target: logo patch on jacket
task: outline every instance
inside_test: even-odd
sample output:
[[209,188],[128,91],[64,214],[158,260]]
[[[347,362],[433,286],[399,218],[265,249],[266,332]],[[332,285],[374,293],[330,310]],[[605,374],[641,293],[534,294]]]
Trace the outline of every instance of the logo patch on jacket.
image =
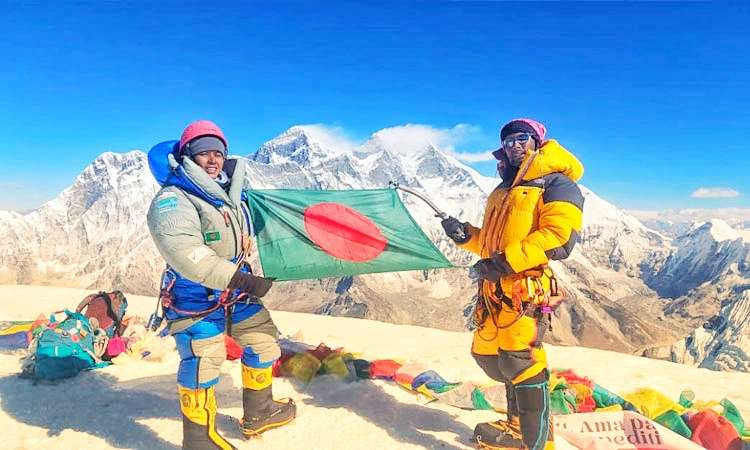
[[178,204],[178,200],[175,194],[170,196],[165,196],[157,200],[156,206],[159,213],[162,213],[177,209]]
[[216,231],[212,232],[208,232],[204,233],[204,235],[205,243],[209,243],[219,241],[221,240],[221,237],[220,232]]

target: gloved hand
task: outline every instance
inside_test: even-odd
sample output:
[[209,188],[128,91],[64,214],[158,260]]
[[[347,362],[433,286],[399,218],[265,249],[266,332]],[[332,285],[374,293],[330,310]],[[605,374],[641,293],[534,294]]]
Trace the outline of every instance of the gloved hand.
[[273,279],[256,276],[252,274],[238,271],[234,274],[227,288],[233,290],[238,289],[242,292],[254,297],[263,297],[268,292],[272,285]]
[[494,253],[491,257],[482,259],[476,262],[472,268],[478,277],[493,282],[498,282],[499,279],[508,275],[515,273],[508,263],[504,256],[500,253]]
[[458,244],[462,244],[468,242],[471,237],[466,226],[466,223],[462,223],[457,219],[451,216],[442,220],[441,224],[447,236]]

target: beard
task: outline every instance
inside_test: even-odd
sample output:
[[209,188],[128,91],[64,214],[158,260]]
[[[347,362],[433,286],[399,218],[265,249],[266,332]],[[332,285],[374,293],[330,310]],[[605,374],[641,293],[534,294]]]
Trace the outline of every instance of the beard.
[[518,149],[514,148],[506,151],[506,152],[510,165],[514,167],[519,167],[521,164],[527,152],[525,148]]

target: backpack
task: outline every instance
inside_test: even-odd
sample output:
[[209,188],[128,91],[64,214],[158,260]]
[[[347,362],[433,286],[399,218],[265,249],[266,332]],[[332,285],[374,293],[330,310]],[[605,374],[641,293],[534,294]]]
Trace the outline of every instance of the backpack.
[[22,377],[35,379],[35,381],[42,380],[54,381],[75,376],[82,370],[98,367],[98,361],[94,353],[94,334],[88,319],[82,314],[64,310],[66,317],[61,321],[57,321],[54,313],[50,318],[50,322],[33,341],[30,346],[30,354],[23,363]]
[[83,299],[76,309],[77,312],[82,313],[88,318],[94,330],[100,328],[104,330],[109,338],[122,335],[125,327],[122,322],[128,304],[127,300],[121,291],[106,292],[102,291],[89,295]]

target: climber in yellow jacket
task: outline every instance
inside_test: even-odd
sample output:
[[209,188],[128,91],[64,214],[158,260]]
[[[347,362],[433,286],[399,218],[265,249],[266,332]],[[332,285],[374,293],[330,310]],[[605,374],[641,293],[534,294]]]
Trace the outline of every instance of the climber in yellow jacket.
[[444,219],[442,223],[447,235],[461,247],[480,256],[473,269],[480,279],[478,300],[474,318],[477,325],[472,344],[472,354],[478,363],[491,378],[505,383],[508,400],[508,420],[478,424],[474,431],[474,440],[481,448],[544,450],[554,449],[550,417],[547,362],[542,340],[549,323],[549,314],[561,300],[554,275],[547,265],[548,261],[568,258],[577,240],[582,226],[583,195],[576,183],[583,174],[583,165],[555,140],[545,140],[546,129],[541,123],[528,119],[514,119],[503,126],[500,133],[501,148],[492,153],[497,159],[502,182],[488,197],[482,227],[478,228],[452,217]]

